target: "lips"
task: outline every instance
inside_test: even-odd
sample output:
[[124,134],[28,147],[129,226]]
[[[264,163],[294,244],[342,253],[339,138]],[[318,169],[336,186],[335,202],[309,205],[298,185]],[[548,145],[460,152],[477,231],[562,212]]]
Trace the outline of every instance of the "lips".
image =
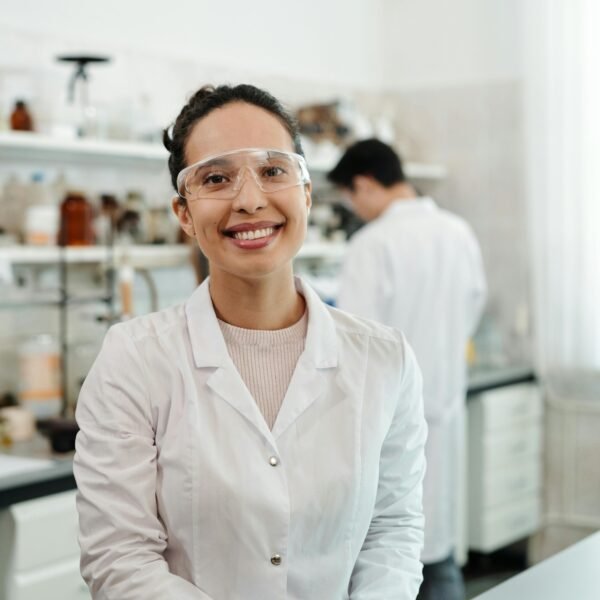
[[270,221],[259,221],[261,222],[243,223],[225,229],[222,233],[231,240],[234,245],[240,249],[247,250],[257,250],[268,246],[278,235],[280,230],[284,224]]

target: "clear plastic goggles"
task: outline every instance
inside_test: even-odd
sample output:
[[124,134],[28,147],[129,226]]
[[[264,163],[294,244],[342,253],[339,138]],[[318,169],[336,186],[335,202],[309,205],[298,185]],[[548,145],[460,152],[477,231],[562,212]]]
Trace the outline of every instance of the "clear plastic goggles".
[[189,166],[182,170],[177,176],[177,193],[187,200],[206,199],[231,200],[237,196],[243,186],[247,174],[251,175],[259,188],[267,194],[306,184],[311,180],[305,160],[300,154],[271,149],[250,148],[233,151],[210,157]]

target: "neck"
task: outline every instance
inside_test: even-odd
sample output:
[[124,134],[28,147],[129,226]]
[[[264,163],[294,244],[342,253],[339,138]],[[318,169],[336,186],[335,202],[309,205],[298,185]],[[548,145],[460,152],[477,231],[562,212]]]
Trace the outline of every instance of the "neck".
[[281,273],[262,278],[244,279],[215,269],[210,278],[210,294],[218,318],[234,326],[247,329],[268,330],[284,329],[296,323],[304,315],[305,305],[304,297],[296,291],[291,265],[283,277]]
[[406,182],[402,182],[395,185],[391,187],[386,190],[388,199],[390,203],[396,200],[403,200],[414,199],[417,197],[417,193],[413,186]]
[[394,201],[411,200],[417,198],[417,193],[413,186],[406,182],[402,182],[394,185],[388,188],[383,189],[382,201],[380,205],[380,209],[377,216],[378,216],[385,212]]

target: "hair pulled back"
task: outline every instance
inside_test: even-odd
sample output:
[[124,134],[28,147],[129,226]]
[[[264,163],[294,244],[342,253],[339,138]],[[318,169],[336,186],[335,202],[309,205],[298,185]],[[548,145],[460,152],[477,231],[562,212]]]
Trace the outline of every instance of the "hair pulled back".
[[199,89],[182,109],[172,126],[163,131],[163,144],[170,153],[168,164],[173,187],[177,191],[177,174],[186,167],[185,147],[192,129],[197,122],[214,110],[232,102],[244,102],[265,109],[279,119],[290,135],[296,152],[303,155],[298,128],[295,120],[292,116],[276,98],[266,91],[249,84],[241,84],[236,86],[222,85],[216,86],[206,85]]

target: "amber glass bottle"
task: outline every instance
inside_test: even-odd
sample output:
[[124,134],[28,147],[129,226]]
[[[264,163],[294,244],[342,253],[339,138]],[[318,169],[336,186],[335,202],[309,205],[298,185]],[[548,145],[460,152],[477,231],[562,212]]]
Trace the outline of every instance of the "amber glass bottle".
[[95,240],[93,228],[93,208],[82,193],[77,191],[69,191],[61,205],[61,221],[60,244],[68,246],[83,246],[92,245]]
[[15,106],[10,118],[10,125],[12,130],[21,131],[33,131],[33,122],[25,101],[19,100],[15,102]]

